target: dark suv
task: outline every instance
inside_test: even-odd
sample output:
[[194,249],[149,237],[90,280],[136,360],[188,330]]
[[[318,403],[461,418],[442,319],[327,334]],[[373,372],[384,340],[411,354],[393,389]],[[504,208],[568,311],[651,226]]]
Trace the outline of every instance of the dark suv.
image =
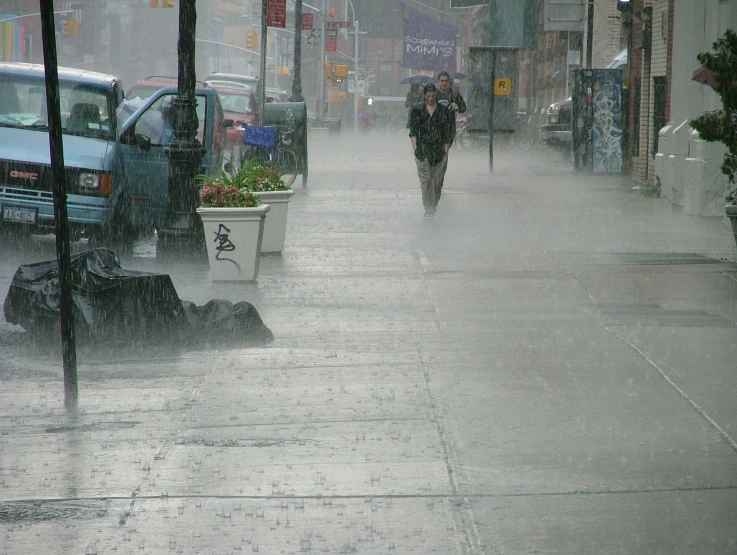
[[572,99],[569,98],[561,102],[553,104],[546,110],[546,122],[542,127],[542,136],[544,141],[551,146],[558,147],[570,147],[572,142]]

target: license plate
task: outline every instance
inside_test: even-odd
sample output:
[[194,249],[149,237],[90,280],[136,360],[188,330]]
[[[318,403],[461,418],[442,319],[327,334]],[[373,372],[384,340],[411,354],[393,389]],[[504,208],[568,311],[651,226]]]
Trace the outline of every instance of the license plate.
[[35,224],[37,212],[33,209],[26,209],[7,207],[3,207],[2,215],[4,221],[26,224]]

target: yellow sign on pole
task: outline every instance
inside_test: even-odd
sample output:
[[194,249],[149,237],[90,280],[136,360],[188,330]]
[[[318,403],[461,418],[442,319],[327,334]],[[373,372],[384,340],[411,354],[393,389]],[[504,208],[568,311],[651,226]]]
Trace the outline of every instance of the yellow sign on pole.
[[497,78],[494,82],[494,94],[497,96],[507,96],[511,94],[512,84],[512,80],[509,78]]

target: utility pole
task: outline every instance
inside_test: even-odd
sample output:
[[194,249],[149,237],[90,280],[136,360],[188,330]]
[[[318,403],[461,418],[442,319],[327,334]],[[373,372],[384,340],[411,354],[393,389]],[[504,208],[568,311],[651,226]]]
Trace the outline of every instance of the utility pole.
[[41,0],[40,4],[47,107],[47,115],[49,123],[49,136],[50,160],[54,184],[53,192],[60,305],[60,323],[64,380],[65,406],[72,408],[77,405],[78,393],[75,333],[73,314],[73,301],[71,289],[71,260],[66,197],[67,193],[64,160],[57,57],[53,0]]
[[280,50],[279,37],[277,33],[274,33],[274,88],[278,88],[279,82],[280,55]]
[[296,0],[295,7],[295,28],[293,72],[292,93],[290,99],[291,102],[303,102],[301,78],[301,50],[302,16],[303,0]]
[[354,131],[358,132],[359,123],[358,119],[359,105],[359,91],[358,89],[359,75],[359,23],[356,19],[354,22],[355,33],[354,37],[354,80],[353,111]]
[[569,57],[570,53],[570,31],[566,31],[566,60],[565,93],[565,98],[566,100],[569,96],[570,67]]
[[586,65],[587,69],[592,69],[593,42],[594,20],[594,0],[588,0],[587,21],[587,42]]
[[266,95],[265,91],[266,77],[266,64],[267,42],[267,33],[268,29],[267,25],[268,7],[268,0],[262,0],[261,19],[261,35],[260,58],[260,71],[259,75],[260,81],[261,96],[259,100],[259,110],[262,118],[264,117],[265,111],[265,103]]
[[320,58],[318,66],[318,72],[317,76],[318,84],[318,104],[317,115],[319,120],[323,120],[325,116],[324,106],[325,98],[325,62],[326,46],[325,42],[326,22],[326,0],[322,0],[321,9],[320,54]]

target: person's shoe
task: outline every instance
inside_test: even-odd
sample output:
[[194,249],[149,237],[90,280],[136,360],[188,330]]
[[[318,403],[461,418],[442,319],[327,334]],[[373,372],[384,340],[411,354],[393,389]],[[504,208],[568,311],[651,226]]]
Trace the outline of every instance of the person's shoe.
[[424,215],[424,218],[428,219],[432,219],[434,216],[432,212],[430,211],[426,211]]

